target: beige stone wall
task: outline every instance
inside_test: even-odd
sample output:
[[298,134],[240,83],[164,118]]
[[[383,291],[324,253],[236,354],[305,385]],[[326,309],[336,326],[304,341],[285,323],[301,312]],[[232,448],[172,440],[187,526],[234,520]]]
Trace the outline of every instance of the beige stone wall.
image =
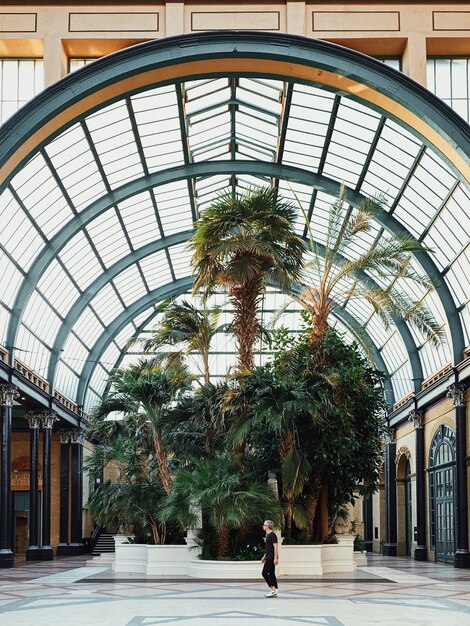
[[[425,448],[424,457],[425,470],[429,467],[429,455],[432,441],[436,432],[441,425],[447,425],[455,432],[455,410],[452,400],[445,398],[438,402],[424,412],[424,444]],[[400,469],[400,459],[409,449],[412,475],[413,521],[413,526],[416,526],[416,475],[415,452],[415,437],[412,424],[408,423],[399,428],[396,435],[397,449],[397,468]],[[399,554],[404,554],[405,529],[404,524],[404,491],[403,478],[398,470],[397,476],[398,548]],[[430,546],[429,525],[429,500],[428,496],[429,490],[428,477],[426,473],[425,480],[426,518],[427,536],[427,546]],[[470,450],[470,434],[467,428],[467,450]],[[429,560],[434,560],[434,551],[428,550]],[[470,395],[467,391],[467,411]],[[467,475],[470,488],[470,477]],[[413,550],[415,545],[413,542]]]
[[109,5],[54,6],[53,1],[45,6],[16,5],[14,0],[4,5],[0,14],[0,56],[33,56],[44,57],[46,87],[66,74],[68,57],[97,57],[145,40],[207,30],[235,29],[287,33],[329,40],[375,56],[398,56],[402,57],[403,71],[422,84],[426,84],[426,56],[440,54],[470,54],[470,8],[463,4],[441,3],[412,5],[406,2],[394,4],[360,4],[353,2],[320,4],[286,0],[277,2],[208,2],[204,3],[184,2],[157,2],[153,5],[136,3]]

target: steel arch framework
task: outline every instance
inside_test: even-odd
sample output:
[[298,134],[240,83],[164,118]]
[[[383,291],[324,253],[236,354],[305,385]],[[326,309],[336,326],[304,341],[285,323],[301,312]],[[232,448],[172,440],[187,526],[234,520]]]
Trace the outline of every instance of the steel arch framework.
[[[459,179],[467,185],[470,178],[470,128],[443,103],[411,80],[374,60],[332,44],[284,35],[227,32],[199,34],[145,43],[103,59],[68,77],[39,96],[6,124],[0,133],[0,191],[5,190],[16,173],[36,154],[63,131],[93,112],[128,95],[143,92],[157,86],[207,76],[252,76],[252,63],[257,62],[256,75],[296,81],[349,97],[396,121],[434,149],[449,165]],[[283,180],[294,181],[333,195],[337,194],[340,184],[322,173],[274,162],[227,160],[190,163],[187,153],[184,165],[149,173],[107,193],[90,205],[53,236],[34,261],[19,290],[12,308],[7,335],[7,346],[15,346],[19,326],[28,302],[40,278],[64,246],[88,224],[111,207],[142,192],[174,181],[226,174],[233,178],[241,174],[263,176],[275,181]],[[431,255],[424,250],[415,256],[434,283],[448,323],[454,365],[462,359],[465,342],[458,311],[451,293]],[[396,322],[410,356],[416,391],[423,376],[416,345],[405,323],[397,318]],[[139,258],[139,252],[122,261],[95,281],[78,303],[77,311],[83,308],[120,267]],[[53,382],[56,358],[77,316],[74,311],[66,317],[53,345],[49,369],[49,381]],[[405,226],[386,210],[377,217],[382,227],[396,234],[409,234]],[[124,317],[116,318],[104,334],[118,333],[128,312],[142,309],[131,306]],[[364,196],[351,187],[346,196],[352,206],[358,206]],[[79,396],[83,399],[91,373],[85,366],[79,388]],[[170,239],[162,238],[153,250],[171,245]],[[96,356],[105,339],[101,336],[91,353]],[[167,285],[164,293],[181,293],[178,288]],[[184,242],[187,231],[173,237],[175,242]],[[151,291],[155,298],[163,297],[163,290]],[[349,319],[349,326],[354,333],[354,321]],[[366,282],[371,279],[365,275],[360,279]]]

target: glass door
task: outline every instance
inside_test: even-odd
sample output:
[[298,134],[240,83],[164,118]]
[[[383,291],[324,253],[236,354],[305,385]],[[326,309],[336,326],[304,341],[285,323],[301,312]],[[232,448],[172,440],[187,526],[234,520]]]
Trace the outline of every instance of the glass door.
[[454,514],[454,470],[453,466],[435,470],[435,492],[436,496],[435,507],[436,548],[436,560],[445,563],[453,563],[455,548],[454,541],[454,527],[455,523]]

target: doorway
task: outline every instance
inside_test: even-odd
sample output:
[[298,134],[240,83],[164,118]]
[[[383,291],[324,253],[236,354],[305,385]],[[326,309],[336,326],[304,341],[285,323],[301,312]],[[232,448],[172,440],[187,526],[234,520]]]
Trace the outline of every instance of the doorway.
[[411,478],[411,466],[409,461],[407,461],[405,471],[405,533],[406,555],[408,557],[412,555],[413,530],[412,513],[412,501]]

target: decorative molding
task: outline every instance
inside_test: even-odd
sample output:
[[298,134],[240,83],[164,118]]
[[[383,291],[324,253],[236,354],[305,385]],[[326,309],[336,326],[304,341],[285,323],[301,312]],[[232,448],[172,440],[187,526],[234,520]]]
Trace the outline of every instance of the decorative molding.
[[43,429],[52,429],[54,422],[58,421],[59,419],[57,415],[53,412],[45,412],[40,415],[41,423]]
[[14,400],[18,398],[20,394],[16,386],[11,384],[6,383],[4,384],[0,384],[0,406],[12,406]]
[[0,32],[5,33],[19,33],[24,32],[29,33],[33,33],[37,32],[37,13],[16,12],[16,13],[11,12],[7,13],[2,12],[0,15]]
[[462,383],[456,383],[448,387],[447,393],[445,397],[452,398],[454,407],[461,407],[465,405],[465,397],[466,385]]
[[105,33],[122,32],[130,32],[134,33],[147,32],[159,32],[159,12],[154,12],[142,11],[140,12],[73,12],[69,13],[69,18],[68,31],[72,33],[95,32]]
[[413,409],[410,413],[408,419],[408,421],[413,423],[414,429],[416,429],[423,428],[424,418],[424,411],[420,410]]
[[70,441],[71,444],[79,444],[83,445],[84,439],[84,431],[80,429],[77,429],[69,431]]
[[403,455],[407,458],[408,462],[411,458],[411,453],[409,449],[405,446],[401,446],[397,452],[395,460],[396,464],[398,465],[400,459]]
[[69,444],[71,439],[70,431],[65,430],[62,430],[58,431],[60,443],[61,445]]
[[204,31],[213,31],[230,29],[239,30],[253,30],[280,31],[281,27],[281,16],[279,11],[192,11],[191,16],[191,32]]
[[400,11],[346,11],[342,10],[340,11],[312,11],[312,31],[333,32],[398,32],[401,30],[400,19]]
[[384,435],[384,441],[386,445],[388,445],[396,443],[396,431],[393,429],[387,429],[387,430]]
[[37,429],[41,428],[42,422],[42,414],[31,411],[23,415],[24,419],[28,422],[29,429]]

